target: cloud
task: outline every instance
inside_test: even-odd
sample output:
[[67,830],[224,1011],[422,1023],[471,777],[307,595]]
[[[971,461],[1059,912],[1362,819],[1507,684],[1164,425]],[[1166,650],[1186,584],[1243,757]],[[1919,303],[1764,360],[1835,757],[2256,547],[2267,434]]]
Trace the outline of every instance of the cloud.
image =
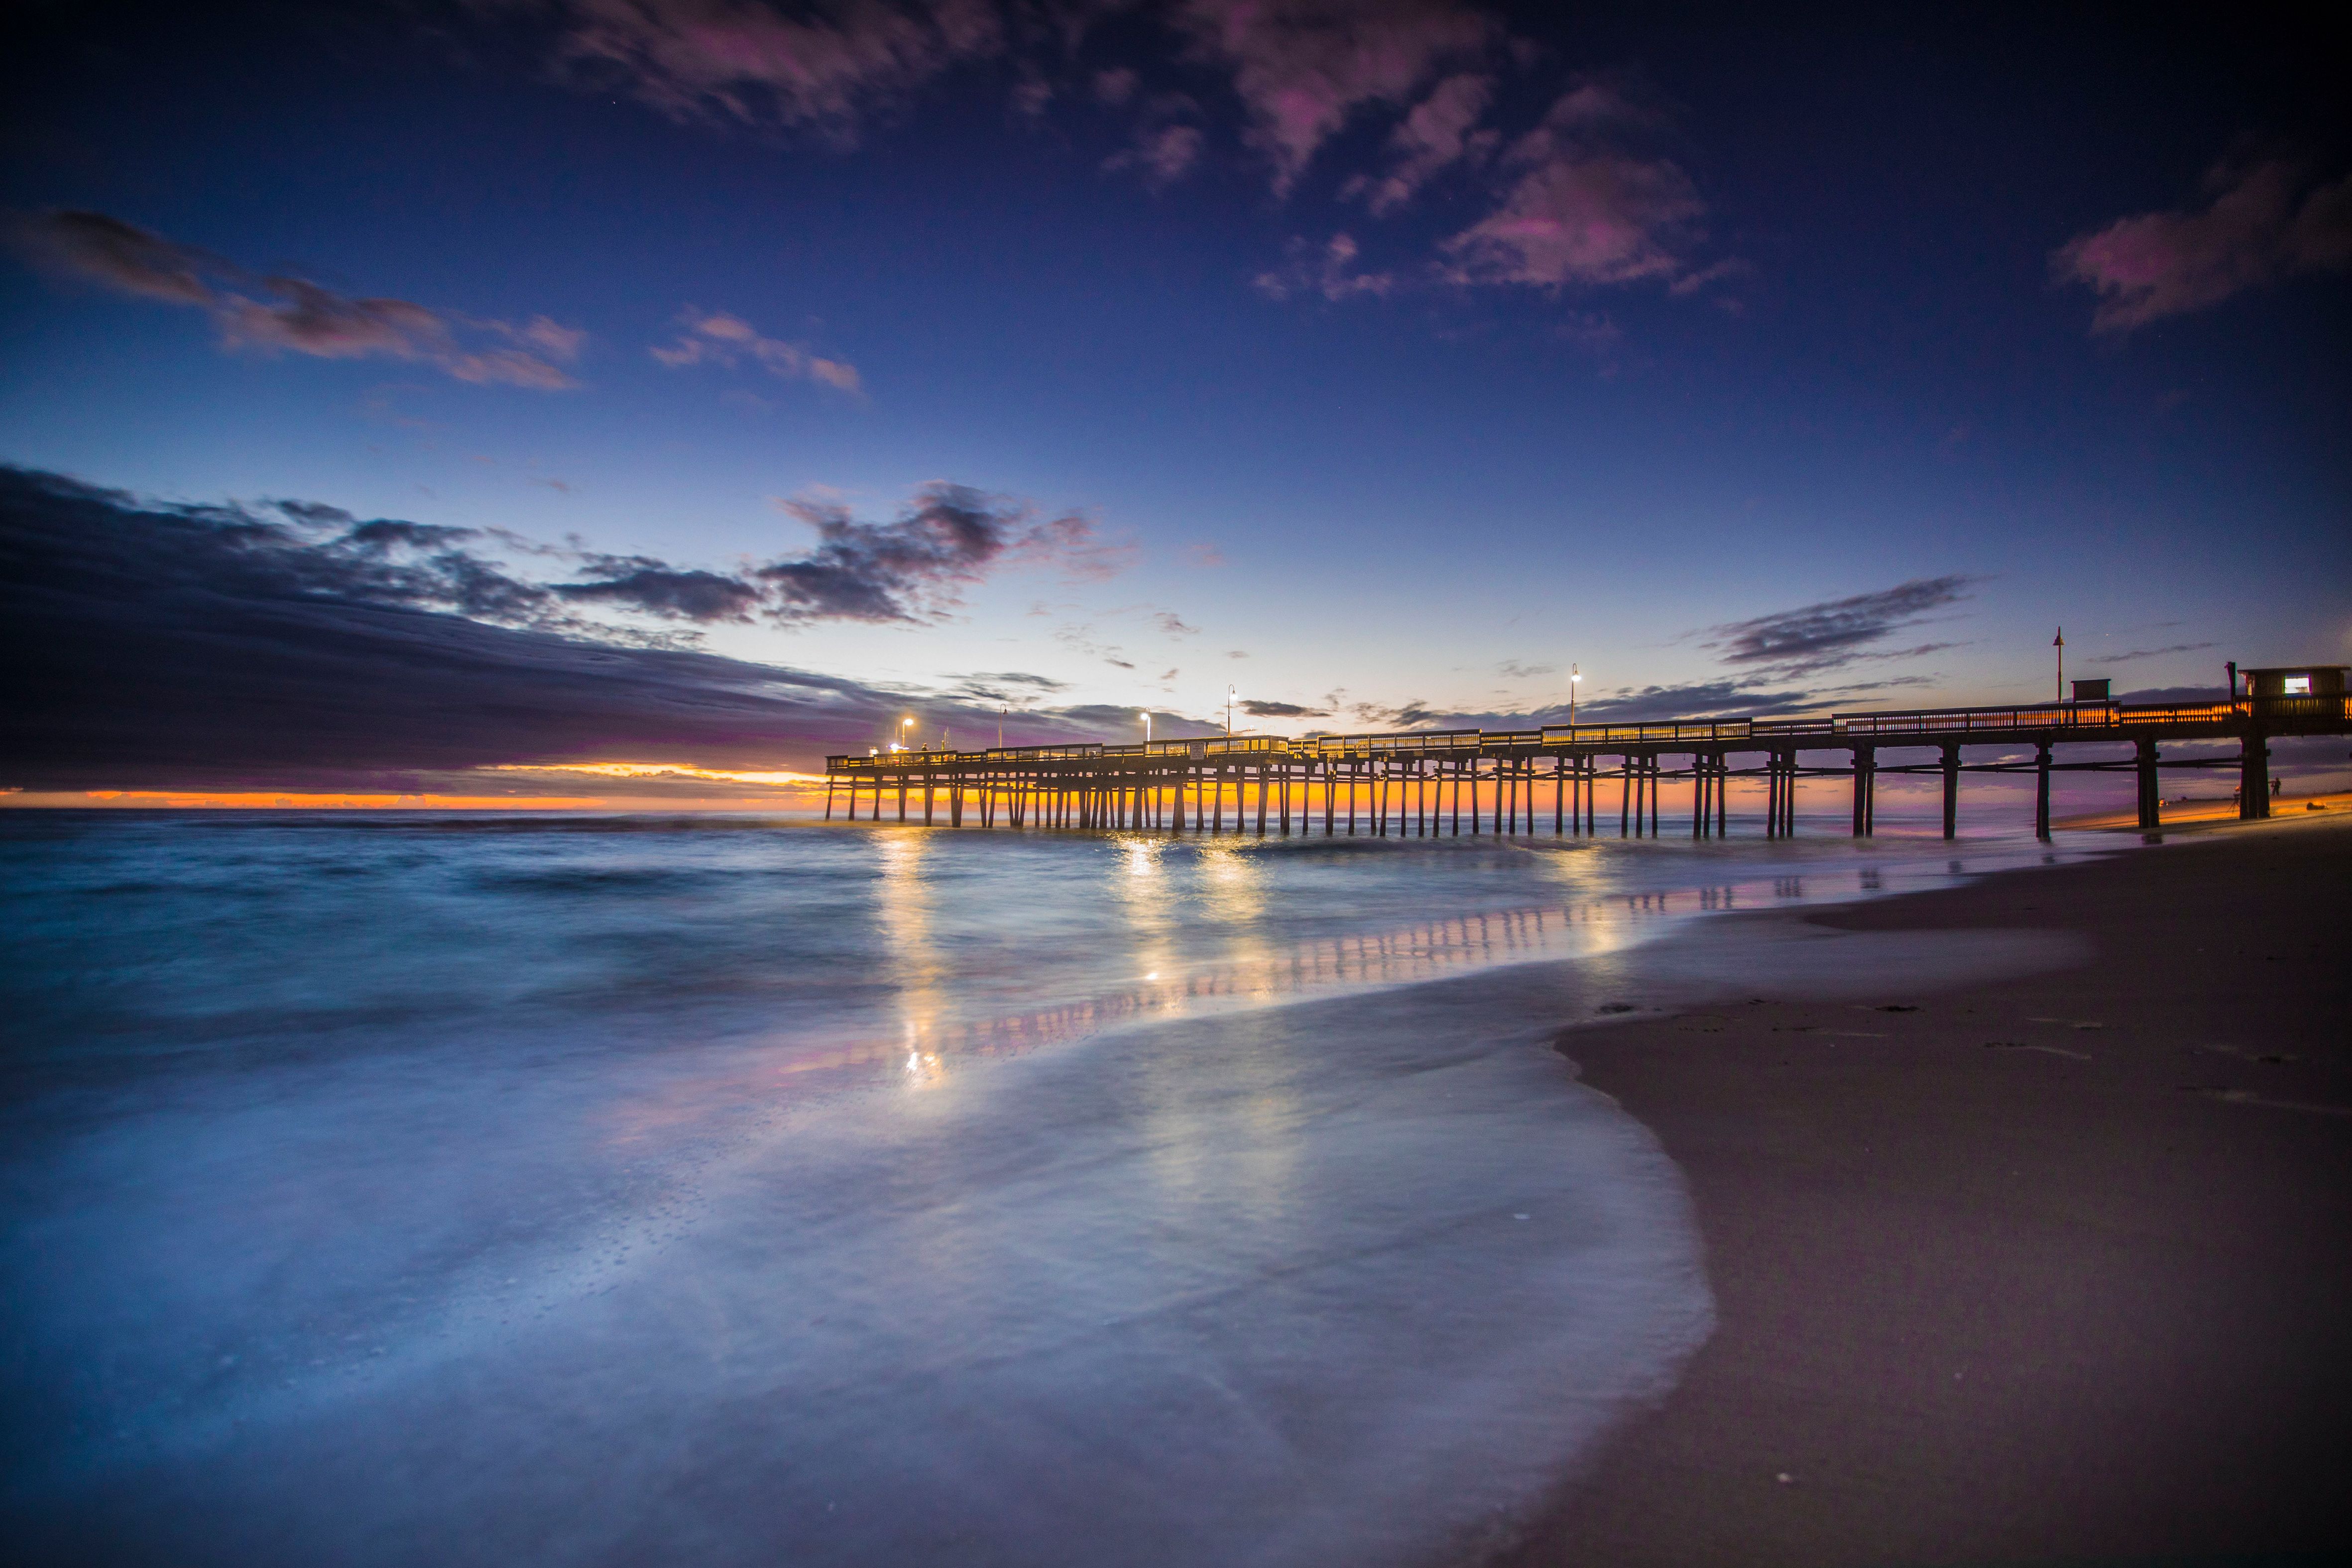
[[[790,16],[755,0],[545,0],[528,8],[554,21],[554,59],[559,74],[584,89],[625,90],[672,118],[810,130],[838,145],[853,145],[865,119],[901,108],[917,89],[957,65],[992,57],[1003,49],[1003,29],[996,9],[985,0],[851,0]],[[478,9],[504,13],[515,9],[514,0],[473,0]]]
[[[457,770],[614,761],[766,771],[816,768],[826,753],[865,749],[905,712],[907,694],[807,672],[657,645],[566,616],[562,596],[462,552],[478,532],[386,518],[359,523],[339,508],[299,502],[239,507],[147,502],[53,475],[0,468],[0,642],[12,678],[0,685],[0,721],[10,737],[0,789],[247,788],[417,791]],[[1024,714],[1012,744],[1126,737],[1133,713],[1118,727],[1076,710]],[[993,733],[995,711],[948,695],[922,703],[932,721]],[[1008,674],[987,679],[1055,689],[1045,677]]]
[[679,317],[683,331],[672,345],[652,347],[648,351],[658,362],[676,370],[710,362],[731,369],[747,358],[780,378],[811,380],[854,396],[863,392],[859,371],[847,362],[813,354],[804,346],[762,336],[745,319],[724,312],[702,312],[689,306]]
[[1123,105],[1134,97],[1139,83],[1138,73],[1129,68],[1113,68],[1096,72],[1089,84],[1089,94],[1097,104],[1114,108]]
[[[360,521],[340,507],[285,499],[255,507],[181,508],[248,547],[257,561],[329,597],[391,607],[446,612],[493,623],[559,631],[573,635],[661,640],[665,633],[627,632],[582,618],[581,609],[614,610],[688,626],[762,620],[788,627],[831,620],[919,623],[945,620],[965,589],[1001,570],[1040,566],[1089,572],[1097,554],[1092,520],[1076,513],[1042,520],[1028,504],[943,482],[924,486],[891,523],[859,522],[837,503],[804,499],[782,504],[820,535],[814,550],[725,571],[676,565],[645,555],[615,555],[543,545],[511,533],[385,518]],[[569,581],[528,577],[485,549],[494,549],[568,567]],[[72,481],[6,469],[20,498],[26,488],[72,486]]]
[[1226,564],[1226,559],[1214,544],[1195,542],[1185,547],[1187,558],[1191,564],[1198,567],[1211,569],[1222,567]]
[[1589,84],[1559,99],[1542,125],[1516,142],[1503,161],[1515,176],[1498,209],[1443,243],[1453,281],[1544,287],[1618,285],[1653,277],[1674,281],[1693,275],[1685,258],[1706,209],[1688,176],[1670,159],[1626,150],[1621,133],[1652,119],[1611,88]]
[[12,237],[17,248],[50,268],[136,297],[201,308],[212,316],[225,347],[331,359],[380,358],[430,364],[461,382],[561,391],[579,384],[562,366],[576,361],[587,335],[541,316],[520,326],[500,320],[475,319],[390,298],[352,298],[295,276],[259,276],[210,253],[176,243],[100,213],[68,210],[47,213],[15,222]]
[[2116,664],[2177,653],[2211,649],[2218,644],[2210,641],[2133,651],[2110,654],[2095,654],[2090,656],[2096,662],[2106,664]]
[[1271,717],[1283,718],[1331,716],[1328,710],[1280,702],[1252,699],[1244,699],[1238,704],[1245,713],[1254,717]]
[[1105,160],[1104,169],[1114,171],[1132,167],[1142,171],[1147,184],[1158,190],[1174,183],[1193,168],[1205,142],[1202,132],[1192,126],[1176,123],[1141,131],[1135,147]]
[[1176,11],[1176,25],[1190,34],[1202,53],[1229,68],[1248,123],[1244,139],[1271,162],[1275,192],[1286,196],[1319,149],[1360,110],[1376,105],[1401,105],[1448,62],[1474,57],[1489,48],[1499,35],[1494,21],[1445,0],[1186,0]]
[[1433,177],[1457,162],[1486,156],[1499,138],[1497,132],[1475,130],[1493,95],[1493,80],[1481,73],[1463,73],[1446,78],[1407,114],[1389,140],[1397,159],[1387,175],[1358,182],[1374,215],[1386,215],[1404,206],[1417,192]]
[[[1745,716],[1798,711],[1815,705],[1816,693],[1801,689],[1768,690],[1728,680],[1666,685],[1656,685],[1585,700],[1577,705],[1579,723],[1612,721],[1635,722],[1675,717]],[[1567,723],[1564,706],[1538,711],[1541,723]]]
[[[1966,589],[1978,579],[1957,575],[1911,580],[1891,589],[1811,605],[1711,628],[1702,646],[1715,650],[1725,664],[1769,666],[1782,678],[1843,667],[1862,658],[1882,656],[1867,647],[1897,630],[1916,623],[1929,612],[1968,598]],[[1889,657],[1921,656],[1952,645],[1936,643],[1884,655]]]
[[1254,287],[1271,298],[1281,300],[1299,293],[1318,293],[1334,303],[1360,295],[1384,297],[1395,287],[1396,279],[1391,272],[1369,273],[1353,270],[1360,248],[1352,236],[1340,232],[1318,249],[1301,237],[1292,239],[1286,247],[1288,260],[1282,268],[1259,274],[1253,281]]
[[1042,695],[1066,689],[1069,684],[1048,676],[1023,672],[981,672],[957,678],[949,695],[960,700],[1000,707],[1024,706]]
[[1528,678],[1557,674],[1557,665],[1538,664],[1524,664],[1517,660],[1506,660],[1496,666],[1497,673],[1513,679]]
[[1199,629],[1185,622],[1174,612],[1158,612],[1152,617],[1153,622],[1162,632],[1171,636],[1195,635]]
[[888,523],[860,522],[839,502],[804,497],[779,502],[785,511],[817,531],[819,545],[808,557],[756,567],[751,574],[769,596],[769,617],[789,624],[827,619],[913,622],[942,620],[960,601],[961,591],[1001,567],[1051,564],[1082,579],[1105,576],[1124,565],[1118,548],[1098,542],[1093,520],[1076,512],[1042,519],[1030,504],[944,482],[924,486],[897,518]]
[[[1074,727],[1083,727],[1097,737],[1115,744],[1131,744],[1142,739],[1141,707],[1090,703],[1046,711],[1046,716]],[[1151,734],[1155,739],[1191,738],[1222,735],[1222,725],[1152,709]]]
[[570,601],[603,603],[655,616],[706,623],[724,621],[748,622],[763,600],[756,584],[708,570],[676,569],[646,557],[593,557],[588,570],[607,575],[585,583],[557,585],[551,591]]
[[2203,182],[2207,202],[2200,209],[2145,214],[2124,218],[2059,247],[2051,259],[2058,281],[2087,285],[2101,297],[2092,322],[2095,332],[2124,332],[2162,318],[2206,308],[2244,290],[2306,273],[2341,269],[2352,264],[2352,176],[2315,186],[2305,164],[2274,160],[2215,165]]

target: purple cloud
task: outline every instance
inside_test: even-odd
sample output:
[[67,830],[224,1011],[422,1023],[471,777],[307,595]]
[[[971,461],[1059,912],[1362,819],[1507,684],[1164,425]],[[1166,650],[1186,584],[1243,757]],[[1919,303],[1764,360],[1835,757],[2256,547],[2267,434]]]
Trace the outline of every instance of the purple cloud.
[[862,393],[862,382],[856,368],[845,361],[817,355],[801,345],[762,336],[746,319],[723,312],[701,312],[690,307],[679,317],[683,331],[673,344],[650,348],[652,358],[674,370],[709,362],[730,368],[747,358],[781,378],[812,380],[854,396]]
[[1104,164],[1106,171],[1136,168],[1142,172],[1146,183],[1155,189],[1175,183],[1193,167],[1204,145],[1203,134],[1195,127],[1172,123],[1141,132],[1134,147],[1108,158]]
[[1253,279],[1253,286],[1267,297],[1279,301],[1298,294],[1318,293],[1332,303],[1360,296],[1384,297],[1395,287],[1397,279],[1391,272],[1364,272],[1355,268],[1360,247],[1351,235],[1340,232],[1318,248],[1300,236],[1289,241],[1286,264],[1280,268],[1261,273]]
[[1450,276],[1457,282],[1519,284],[1548,287],[1622,284],[1654,277],[1673,281],[1691,273],[1685,258],[1706,209],[1688,176],[1668,158],[1624,151],[1616,133],[1650,120],[1611,88],[1588,84],[1558,99],[1542,125],[1516,142],[1504,160],[1515,177],[1497,211],[1443,243],[1453,262]]
[[[585,85],[620,88],[673,118],[807,128],[844,146],[853,142],[863,119],[900,106],[915,90],[958,64],[993,56],[1003,48],[1003,30],[996,8],[985,0],[867,0],[792,16],[752,0],[545,0],[536,8],[556,19],[558,69]],[[513,0],[474,0],[480,10],[507,11]]]
[[576,360],[587,335],[539,316],[524,325],[467,317],[395,298],[348,297],[300,277],[257,275],[211,253],[176,243],[100,213],[59,210],[21,221],[14,226],[16,246],[50,268],[136,297],[202,308],[213,317],[226,347],[330,359],[380,358],[430,364],[460,382],[562,391],[579,384],[562,366]]
[[1229,68],[1247,119],[1245,140],[1271,162],[1276,192],[1287,194],[1318,150],[1360,110],[1376,105],[1402,105],[1447,63],[1480,56],[1497,37],[1496,23],[1448,0],[1185,0],[1176,18],[1202,52]]
[[1376,181],[1356,181],[1374,215],[1386,215],[1403,206],[1430,180],[1458,162],[1484,157],[1499,139],[1498,132],[1475,129],[1492,97],[1493,80],[1482,74],[1464,73],[1446,78],[1407,114],[1389,140],[1397,160],[1389,173]]
[[2125,332],[2159,319],[2209,308],[2245,289],[2270,284],[2298,274],[2339,269],[2352,264],[2352,175],[2330,184],[2314,184],[2306,166],[2284,160],[2216,164],[2204,180],[2206,204],[2197,210],[2149,213],[2124,218],[2070,242],[2053,254],[2053,273],[2062,282],[2087,285],[2101,297],[2092,322],[2095,332]]

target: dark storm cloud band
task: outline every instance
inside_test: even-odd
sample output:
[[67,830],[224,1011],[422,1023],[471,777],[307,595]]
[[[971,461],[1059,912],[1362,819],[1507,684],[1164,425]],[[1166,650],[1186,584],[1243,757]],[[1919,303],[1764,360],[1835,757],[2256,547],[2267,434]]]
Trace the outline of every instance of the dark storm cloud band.
[[[419,778],[474,768],[623,759],[714,768],[814,769],[828,751],[863,750],[908,711],[981,735],[998,723],[997,703],[987,706],[625,639],[570,614],[570,603],[626,594],[709,614],[734,601],[700,574],[649,565],[595,582],[552,587],[528,582],[463,549],[472,532],[392,520],[360,522],[334,507],[279,503],[268,510],[148,504],[51,475],[0,469],[0,643],[6,650],[0,714],[11,740],[0,787],[63,790],[124,788],[417,789]],[[1116,720],[1084,713],[1020,712],[1013,740],[1122,738],[1134,715],[1121,708]],[[940,546],[951,562],[1007,554],[995,513],[963,517],[964,544]]]

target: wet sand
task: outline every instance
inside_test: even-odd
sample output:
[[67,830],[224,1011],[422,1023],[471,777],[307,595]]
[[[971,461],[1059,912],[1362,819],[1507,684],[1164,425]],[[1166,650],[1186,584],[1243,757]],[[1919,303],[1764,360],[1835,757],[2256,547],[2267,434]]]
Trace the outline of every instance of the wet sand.
[[[2159,811],[2167,831],[2237,822],[2238,803],[2231,795],[2191,796],[2165,799]],[[2327,810],[2352,811],[2352,792],[2312,795],[2283,796],[2273,800],[2273,810],[2274,819],[2291,819],[2299,813]],[[2134,809],[2126,808],[2057,819],[2053,825],[2061,829],[2093,830],[2136,830],[2137,817]]]
[[2048,928],[2088,936],[2092,961],[2020,979],[1929,992],[1889,972],[1877,1002],[1822,1001],[1790,993],[1561,1036],[1584,1077],[1654,1130],[1687,1176],[1706,1243],[1720,1326],[1660,1407],[1628,1422],[1552,1503],[1507,1564],[1900,1564],[2194,1560],[2210,1554],[2315,1552],[2352,1542],[2352,821],[2298,813],[2294,820],[2173,833],[2162,847],[2090,864],[2004,873],[1968,887],[1824,911],[1803,918],[1839,929],[1876,932]]

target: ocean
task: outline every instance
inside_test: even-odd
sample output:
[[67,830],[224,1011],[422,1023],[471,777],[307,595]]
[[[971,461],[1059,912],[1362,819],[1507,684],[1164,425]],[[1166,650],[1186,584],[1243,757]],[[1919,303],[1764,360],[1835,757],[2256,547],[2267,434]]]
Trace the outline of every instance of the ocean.
[[2015,934],[1878,938],[1717,921],[1722,913],[1874,896],[2094,851],[2018,837],[1854,841],[1812,822],[1795,840],[1267,839],[929,830],[721,816],[15,811],[0,815],[5,922],[0,1163],[0,1529],[46,1560],[172,1563],[1434,1563],[1475,1560],[1574,1469],[1612,1423],[1664,1392],[1712,1325],[1703,1248],[1675,1168],[1643,1126],[1574,1077],[1574,1029],[1797,981],[1855,993],[2057,961],[2047,942]]

